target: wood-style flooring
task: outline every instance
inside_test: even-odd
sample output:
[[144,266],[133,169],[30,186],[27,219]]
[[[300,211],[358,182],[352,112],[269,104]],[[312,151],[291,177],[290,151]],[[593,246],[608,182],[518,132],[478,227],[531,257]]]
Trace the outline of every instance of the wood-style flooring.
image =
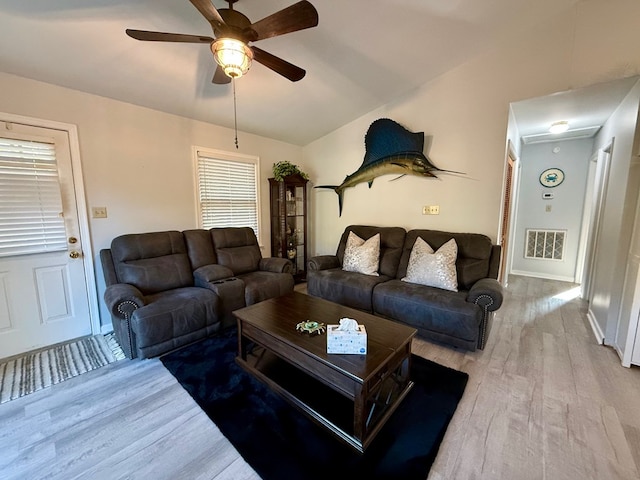
[[[592,480],[640,479],[640,368],[625,369],[612,349],[596,344],[587,320],[585,301],[560,296],[576,286],[562,282],[511,276],[503,307],[497,312],[486,350],[468,353],[415,339],[413,353],[469,373],[470,379],[463,398],[450,425],[428,480],[473,479],[507,479]],[[195,479],[238,480],[259,478],[158,360],[123,360],[19,399],[0,405],[0,479]]]

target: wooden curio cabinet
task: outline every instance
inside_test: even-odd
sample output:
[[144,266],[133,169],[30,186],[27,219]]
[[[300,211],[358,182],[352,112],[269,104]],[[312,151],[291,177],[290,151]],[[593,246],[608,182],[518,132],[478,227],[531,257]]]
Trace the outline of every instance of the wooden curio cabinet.
[[306,187],[308,180],[297,174],[286,176],[282,181],[277,181],[273,178],[269,178],[270,192],[271,240],[271,253],[273,257],[287,258],[293,262],[295,270],[294,277],[296,282],[306,281],[307,243],[307,196]]

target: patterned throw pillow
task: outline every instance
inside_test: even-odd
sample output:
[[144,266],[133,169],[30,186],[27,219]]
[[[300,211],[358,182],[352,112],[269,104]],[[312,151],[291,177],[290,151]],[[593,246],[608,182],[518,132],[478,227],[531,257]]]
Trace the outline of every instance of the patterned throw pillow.
[[444,244],[434,253],[432,247],[420,237],[418,237],[412,248],[406,274],[402,281],[440,288],[443,289],[457,292],[458,290],[456,267],[457,250],[457,244],[453,238]]
[[377,272],[379,264],[380,246],[380,233],[377,234],[365,241],[351,231],[350,230],[346,245],[342,270],[361,273],[368,275],[379,276]]

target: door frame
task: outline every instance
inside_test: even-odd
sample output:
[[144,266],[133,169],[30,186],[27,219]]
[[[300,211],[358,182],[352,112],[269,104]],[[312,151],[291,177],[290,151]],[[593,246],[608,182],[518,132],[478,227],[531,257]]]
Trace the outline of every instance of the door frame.
[[20,124],[35,127],[57,130],[66,132],[69,138],[69,144],[71,160],[75,201],[78,219],[78,226],[80,234],[80,246],[82,255],[91,329],[93,334],[100,333],[101,329],[99,312],[98,297],[93,259],[93,252],[90,239],[89,220],[86,204],[77,126],[72,124],[0,112],[0,122]]
[[505,159],[502,200],[499,231],[498,238],[502,248],[501,256],[502,254],[499,276],[500,283],[507,287],[508,279],[512,264],[514,235],[517,211],[519,179],[519,160],[511,140],[508,140]]
[[585,290],[585,297],[591,304],[593,293],[593,279],[595,278],[597,270],[596,253],[601,233],[603,219],[606,201],[614,139],[613,138],[601,148],[597,150],[597,154],[594,193],[590,225],[590,232],[588,238],[589,243],[587,247],[586,256],[586,266],[583,276],[583,283],[587,284]]
[[586,299],[588,295],[587,293],[590,287],[593,255],[592,254],[594,238],[593,227],[595,220],[596,202],[598,194],[598,185],[596,184],[599,165],[601,165],[602,160],[601,150],[597,149],[592,155],[589,161],[589,166],[587,174],[587,184],[583,204],[584,204],[576,270],[574,282],[581,285],[581,297]]

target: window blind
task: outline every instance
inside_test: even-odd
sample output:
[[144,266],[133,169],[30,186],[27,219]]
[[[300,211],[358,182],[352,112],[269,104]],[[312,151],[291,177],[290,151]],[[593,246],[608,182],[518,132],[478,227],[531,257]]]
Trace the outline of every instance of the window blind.
[[54,144],[4,138],[0,138],[0,256],[9,256],[66,250],[66,236]]
[[197,160],[198,166],[198,181],[199,199],[202,227],[207,229],[216,227],[249,227],[253,229],[258,239],[258,210],[256,176],[256,162],[238,161],[216,158],[198,152]]

